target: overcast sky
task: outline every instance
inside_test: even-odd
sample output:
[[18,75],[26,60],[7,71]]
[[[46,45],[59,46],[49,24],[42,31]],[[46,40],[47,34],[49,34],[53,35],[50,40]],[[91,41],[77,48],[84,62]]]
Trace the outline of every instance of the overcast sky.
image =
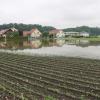
[[33,24],[37,24],[53,26],[58,28],[62,28],[73,27],[85,25],[92,26],[96,26],[100,27],[100,0],[0,0],[0,24],[9,23],[18,23]]

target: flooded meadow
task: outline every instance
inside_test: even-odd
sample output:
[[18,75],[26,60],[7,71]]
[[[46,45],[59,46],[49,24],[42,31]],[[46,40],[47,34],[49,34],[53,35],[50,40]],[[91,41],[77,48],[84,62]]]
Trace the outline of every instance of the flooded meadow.
[[15,53],[29,55],[34,55],[51,56],[59,56],[74,57],[91,58],[96,59],[100,59],[100,42],[98,41],[90,41],[85,39],[80,40],[76,39],[78,40],[68,39],[35,39],[31,40],[27,39],[29,40],[14,40],[16,41],[8,40],[4,40],[0,41],[0,51],[3,52]]

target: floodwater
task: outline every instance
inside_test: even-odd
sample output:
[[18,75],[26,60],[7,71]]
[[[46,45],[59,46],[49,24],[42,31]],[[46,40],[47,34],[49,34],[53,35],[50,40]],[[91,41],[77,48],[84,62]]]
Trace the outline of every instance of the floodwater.
[[69,40],[61,39],[48,39],[42,40],[37,39],[33,40],[28,40],[20,41],[18,40],[14,41],[10,41],[4,40],[0,41],[0,52],[5,52],[21,54],[30,55],[34,55],[51,56],[58,56],[75,57],[79,57],[95,59],[100,59],[100,42],[92,42],[88,40],[77,40],[67,39]]

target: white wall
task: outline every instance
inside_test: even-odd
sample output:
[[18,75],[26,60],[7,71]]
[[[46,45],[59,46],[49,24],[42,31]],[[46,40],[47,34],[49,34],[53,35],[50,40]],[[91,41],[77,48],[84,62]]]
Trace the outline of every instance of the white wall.
[[56,34],[57,39],[58,38],[65,37],[65,35],[63,31],[60,31],[60,32]]
[[36,30],[31,34],[31,38],[32,37],[36,38],[41,36],[43,34],[37,30]]

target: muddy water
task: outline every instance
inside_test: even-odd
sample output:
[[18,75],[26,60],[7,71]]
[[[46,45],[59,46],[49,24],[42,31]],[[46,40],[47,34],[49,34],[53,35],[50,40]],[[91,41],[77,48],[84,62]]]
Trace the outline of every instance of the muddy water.
[[32,40],[18,41],[0,41],[0,51],[3,52],[16,53],[20,54],[33,55],[41,55],[46,56],[44,55],[53,56],[55,55],[58,56],[75,57],[81,57],[95,59],[100,59],[100,42],[93,42],[86,40],[70,40],[60,39],[44,40],[34,39],[36,40]]

